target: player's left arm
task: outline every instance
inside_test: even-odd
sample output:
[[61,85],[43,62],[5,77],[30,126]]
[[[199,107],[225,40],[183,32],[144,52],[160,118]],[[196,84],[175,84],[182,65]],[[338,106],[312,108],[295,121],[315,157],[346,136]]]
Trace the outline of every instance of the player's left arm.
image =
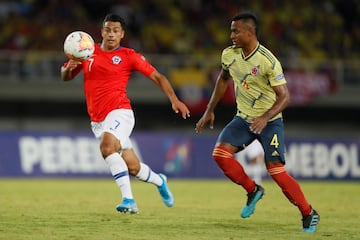
[[183,102],[179,100],[174,91],[174,90],[166,76],[165,76],[156,70],[154,70],[150,75],[149,77],[166,95],[169,99],[172,105],[172,108],[176,114],[180,112],[181,116],[185,119],[190,116],[190,112],[188,108]]
[[255,133],[261,133],[261,132],[266,125],[268,121],[279,113],[281,112],[289,105],[290,101],[290,96],[286,83],[272,87],[276,95],[276,100],[272,107],[261,116],[254,118],[250,127],[250,130],[254,132]]
[[272,107],[266,112],[262,115],[269,120],[279,113],[281,112],[289,105],[290,101],[290,95],[287,86],[287,84],[281,84],[283,85],[273,86],[273,89],[276,95],[276,100]]

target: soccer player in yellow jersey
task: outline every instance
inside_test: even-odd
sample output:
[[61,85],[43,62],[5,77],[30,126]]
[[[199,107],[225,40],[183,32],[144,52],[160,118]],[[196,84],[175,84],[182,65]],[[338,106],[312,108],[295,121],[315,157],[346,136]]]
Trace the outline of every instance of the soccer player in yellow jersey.
[[258,21],[255,15],[249,12],[243,12],[232,19],[230,37],[233,45],[223,50],[221,58],[222,69],[218,77],[211,97],[206,110],[194,129],[199,134],[208,122],[213,129],[215,115],[214,110],[217,104],[222,97],[231,79],[233,80],[237,106],[237,113],[231,122],[227,124],[218,137],[212,156],[225,175],[235,183],[241,185],[247,192],[247,201],[241,212],[241,217],[246,218],[253,214],[256,204],[264,194],[264,188],[254,182],[246,173],[241,165],[234,157],[234,153],[242,150],[257,138],[262,145],[265,153],[265,162],[268,173],[279,186],[289,201],[298,207],[302,216],[303,232],[314,232],[320,219],[319,215],[307,201],[297,181],[287,173],[285,168],[284,145],[284,133],[282,117],[282,112],[289,104],[290,98],[281,64],[271,52],[259,43],[257,36],[258,26]]

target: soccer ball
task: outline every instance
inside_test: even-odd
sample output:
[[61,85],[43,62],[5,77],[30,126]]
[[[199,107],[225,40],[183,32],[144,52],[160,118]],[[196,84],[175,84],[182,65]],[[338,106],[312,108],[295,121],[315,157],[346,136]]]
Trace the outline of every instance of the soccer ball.
[[95,49],[94,42],[93,38],[87,33],[82,31],[74,31],[67,36],[64,42],[64,51],[68,58],[79,61],[83,61],[91,57]]

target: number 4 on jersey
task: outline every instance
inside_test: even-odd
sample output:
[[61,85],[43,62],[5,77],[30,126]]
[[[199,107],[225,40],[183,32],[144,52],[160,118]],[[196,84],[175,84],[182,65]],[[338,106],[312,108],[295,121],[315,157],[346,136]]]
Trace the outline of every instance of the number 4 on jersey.
[[279,145],[278,138],[277,134],[274,134],[272,139],[270,143],[270,145],[275,146],[273,147],[278,148]]

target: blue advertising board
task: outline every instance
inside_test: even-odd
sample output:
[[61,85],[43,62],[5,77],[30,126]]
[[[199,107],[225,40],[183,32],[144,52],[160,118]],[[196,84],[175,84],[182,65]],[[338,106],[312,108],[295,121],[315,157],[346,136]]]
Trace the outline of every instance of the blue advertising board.
[[[30,132],[12,131],[10,132],[0,132],[0,177],[109,177],[110,173],[107,166],[103,160],[99,150],[99,143],[90,132]],[[154,171],[165,173],[171,177],[180,178],[225,178],[211,157],[212,149],[216,140],[217,135],[206,135],[184,134],[177,132],[156,133],[152,132],[139,132],[132,136],[133,146],[141,161],[147,163]],[[321,179],[360,180],[359,139],[323,139],[287,138],[286,143],[286,167],[290,174],[299,179]],[[234,156],[243,164],[246,171],[251,171],[251,164],[241,152]],[[263,171],[263,178],[269,178],[264,166]]]

